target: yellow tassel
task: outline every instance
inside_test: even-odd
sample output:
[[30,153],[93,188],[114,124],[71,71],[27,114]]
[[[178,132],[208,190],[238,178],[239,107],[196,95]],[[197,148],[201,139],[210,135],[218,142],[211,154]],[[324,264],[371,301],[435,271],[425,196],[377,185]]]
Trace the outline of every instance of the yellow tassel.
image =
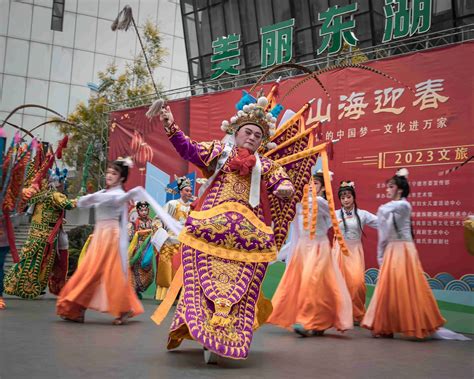
[[138,241],[138,237],[139,233],[137,232],[136,232],[133,237],[132,240],[129,245],[128,252],[128,258],[129,260],[132,256],[136,248]]
[[159,326],[165,318],[169,312],[174,302],[177,297],[180,290],[183,285],[183,266],[181,265],[175,275],[172,282],[167,294],[165,298],[162,302],[157,308],[151,318]]
[[93,236],[93,234],[89,235],[82,249],[78,259],[78,266],[80,265],[86,254],[88,248],[90,244],[91,240]]
[[303,192],[302,207],[303,205],[303,226],[304,230],[309,230],[308,216],[309,208],[308,191],[309,193],[309,185],[305,185]]
[[350,254],[340,229],[339,225],[335,211],[335,207],[333,194],[332,190],[330,177],[329,170],[328,158],[326,150],[322,150],[321,153],[323,172],[324,179],[326,192],[327,202],[328,200],[330,214],[335,237],[336,237],[341,249],[342,253],[347,256]]
[[314,239],[314,238],[316,234],[316,227],[317,221],[318,207],[317,196],[316,187],[313,179],[311,177],[311,181],[312,203],[312,216],[310,234],[310,239]]

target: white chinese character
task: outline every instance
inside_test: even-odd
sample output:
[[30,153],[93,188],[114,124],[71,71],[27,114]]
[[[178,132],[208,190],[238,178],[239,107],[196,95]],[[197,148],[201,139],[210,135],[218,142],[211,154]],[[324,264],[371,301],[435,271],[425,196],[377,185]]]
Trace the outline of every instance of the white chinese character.
[[430,129],[431,129],[432,123],[432,119],[428,119],[430,120],[424,120],[424,125],[423,130]]
[[[348,97],[344,95],[340,95],[340,101],[344,102],[338,105],[338,109],[343,111],[339,114],[338,119],[342,119],[343,117],[347,117],[351,119],[358,119],[365,114],[364,110],[368,105],[368,103],[364,103],[364,98],[365,92],[360,92],[358,93],[352,92],[350,96]],[[348,104],[343,103],[348,101]]]
[[349,128],[348,131],[348,138],[355,138],[356,136],[356,129],[354,128]]
[[445,103],[450,97],[443,96],[437,93],[443,91],[443,85],[444,79],[428,79],[427,81],[416,84],[416,92],[415,96],[419,98],[413,102],[413,106],[416,106],[421,103],[420,110],[423,110],[429,108],[438,108],[438,102]]
[[339,130],[336,135],[337,135],[338,139],[342,139],[340,138],[344,137],[344,132],[343,130]]
[[409,122],[409,131],[418,131],[418,126],[419,124],[417,120],[414,120]]
[[368,128],[366,127],[361,127],[359,130],[359,136],[362,137],[366,135],[367,135],[368,132]]
[[[400,114],[404,111],[405,107],[395,108],[395,102],[400,98],[403,93],[405,89],[401,88],[394,89],[392,86],[383,90],[378,90],[374,91],[376,104],[376,109],[372,112],[374,113],[387,112],[396,114]],[[390,107],[381,108],[387,106],[390,101]]]
[[402,122],[398,122],[397,125],[397,133],[401,133],[405,132],[405,124]]
[[384,125],[385,130],[384,133],[385,134],[392,134],[392,126],[391,124],[388,124]]
[[437,119],[437,128],[446,128],[447,126],[447,118],[445,117],[441,117]]
[[312,105],[309,109],[308,117],[305,124],[308,126],[320,121],[324,121],[325,120],[329,122],[331,121],[331,104],[328,104],[326,108],[326,114],[323,115],[321,112],[322,104],[322,100],[320,97],[317,101],[316,106],[316,114],[317,115],[313,116],[313,107]]

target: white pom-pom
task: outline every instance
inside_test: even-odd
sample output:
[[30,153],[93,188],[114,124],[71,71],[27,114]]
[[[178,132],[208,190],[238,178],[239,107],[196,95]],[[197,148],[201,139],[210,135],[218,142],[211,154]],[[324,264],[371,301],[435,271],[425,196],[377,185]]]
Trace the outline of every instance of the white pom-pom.
[[250,109],[249,105],[245,105],[244,107],[243,105],[243,111],[245,112],[249,112],[250,110]]
[[273,117],[272,116],[271,122],[275,124],[276,124],[277,120],[277,118]]
[[273,142],[269,142],[268,144],[267,142],[266,148],[269,150],[275,149],[277,146],[277,144]]
[[229,122],[227,120],[223,120],[222,123],[222,125],[228,127],[229,126]]
[[397,176],[402,177],[408,177],[409,173],[408,169],[404,168],[400,168],[402,169],[399,169],[396,173]]
[[221,125],[221,129],[223,132],[227,132],[227,126],[224,124]]
[[257,100],[258,107],[259,106],[261,107],[264,108],[268,105],[268,101],[266,97],[263,96],[261,97]]
[[271,121],[273,117],[274,116],[270,113],[267,113],[266,115],[266,119],[269,121]]
[[251,110],[255,109],[255,103],[253,103],[249,104],[250,111]]
[[241,110],[240,109],[237,113],[238,118],[239,117],[242,117],[244,114],[245,113]]
[[276,133],[275,129],[273,128],[271,129],[269,129],[269,136],[271,136],[271,137],[275,135]]
[[237,122],[237,117],[236,116],[232,116],[230,119],[230,121],[232,124]]

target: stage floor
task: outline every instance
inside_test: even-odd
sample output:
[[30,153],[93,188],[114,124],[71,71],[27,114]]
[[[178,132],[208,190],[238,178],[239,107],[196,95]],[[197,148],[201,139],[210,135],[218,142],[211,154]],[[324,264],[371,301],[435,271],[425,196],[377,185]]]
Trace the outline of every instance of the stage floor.
[[204,364],[202,349],[197,343],[186,340],[178,350],[168,352],[165,347],[171,314],[165,321],[163,326],[157,327],[149,318],[156,306],[155,301],[144,300],[146,312],[125,326],[113,326],[111,317],[93,312],[86,313],[86,324],[76,324],[63,321],[55,316],[55,303],[53,299],[28,301],[9,298],[7,302],[8,309],[0,312],[0,379],[38,378],[190,378],[194,379],[201,378],[316,378],[472,378],[474,370],[474,341],[426,341],[420,342],[398,339],[391,340],[373,339],[368,331],[358,328],[343,335],[331,330],[323,337],[301,338],[285,330],[266,325],[255,334],[249,358],[243,361],[220,360],[217,366]]

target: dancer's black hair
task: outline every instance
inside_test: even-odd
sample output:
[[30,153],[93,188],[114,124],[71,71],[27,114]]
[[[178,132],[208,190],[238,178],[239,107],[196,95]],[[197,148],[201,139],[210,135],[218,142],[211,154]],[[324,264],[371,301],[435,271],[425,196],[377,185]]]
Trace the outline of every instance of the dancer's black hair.
[[324,178],[322,173],[317,173],[313,175],[313,179],[321,183],[322,187],[324,187],[323,194],[322,192],[322,196],[324,199],[328,199],[326,198],[325,183]]
[[109,162],[108,167],[111,168],[120,173],[120,177],[124,180],[122,180],[122,184],[123,184],[127,181],[129,172],[129,168],[125,163],[124,161],[120,160],[114,160],[116,161]]
[[[343,193],[345,192],[349,192],[353,196],[354,202],[354,211],[357,221],[359,227],[362,233],[363,233],[362,223],[361,222],[360,217],[358,213],[358,209],[356,199],[356,194],[355,189],[353,186],[343,185],[344,183],[348,183],[351,181],[342,181],[339,188],[338,193],[339,201],[341,198]],[[344,227],[344,232],[348,231],[347,230],[346,220],[345,220],[343,207],[341,205],[341,209],[340,212]]]
[[[394,184],[398,189],[402,190],[401,196],[402,198],[406,198],[408,197],[410,192],[410,188],[407,177],[402,175],[399,175],[395,174],[394,176],[389,179],[386,183],[389,184]],[[393,222],[395,230],[398,236],[400,237],[400,234],[398,226],[396,222],[396,218],[394,213],[393,215]],[[414,233],[412,225],[411,218],[410,219],[410,229],[413,240],[414,238]]]

